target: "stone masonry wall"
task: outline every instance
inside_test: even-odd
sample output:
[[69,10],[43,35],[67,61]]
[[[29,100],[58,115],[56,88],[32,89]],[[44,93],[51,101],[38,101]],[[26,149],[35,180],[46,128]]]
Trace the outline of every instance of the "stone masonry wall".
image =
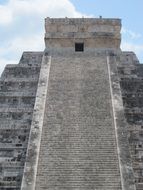
[[120,38],[121,23],[120,19],[109,19],[87,18],[56,18],[46,18],[45,21],[45,31],[46,29],[45,38],[45,45],[48,50],[53,51],[59,50],[63,48],[63,50],[66,48],[70,49],[70,51],[74,51],[73,47],[74,47],[75,42],[84,42],[86,52],[88,49],[99,48],[105,48],[103,49],[115,48],[120,49],[120,45],[121,37]]
[[136,190],[142,190],[143,188],[143,65],[139,63],[134,53],[130,52],[123,52],[121,56],[117,56],[118,67],[118,71],[120,78],[120,84],[122,91],[122,95],[124,107],[124,110],[127,123],[128,131],[128,135],[130,147],[130,151],[132,159],[132,164],[134,172],[136,188]]
[[0,80],[0,190],[20,190],[23,173],[23,169],[24,167],[28,140],[32,117],[33,113],[33,109],[35,102],[35,97],[37,89],[38,78],[40,69],[40,64],[42,57],[42,53],[40,52],[35,53],[25,52],[22,57],[19,64],[15,65],[7,65],[4,71]]

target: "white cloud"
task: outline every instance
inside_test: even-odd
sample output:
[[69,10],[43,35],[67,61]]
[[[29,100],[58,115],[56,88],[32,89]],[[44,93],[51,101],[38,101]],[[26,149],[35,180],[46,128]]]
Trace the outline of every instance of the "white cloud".
[[[11,54],[11,59],[14,59],[18,61],[14,63],[18,63],[19,62],[19,58],[20,58],[24,50],[25,51],[43,51],[44,49],[44,40],[42,39],[42,35],[39,34],[39,35],[27,36],[23,38],[22,37],[18,37],[13,39],[6,44],[5,45],[4,47],[0,47],[0,56],[2,59],[3,60],[4,58],[6,62],[6,60],[7,55],[9,58],[9,54]],[[10,59],[8,58],[7,58],[8,61]],[[1,62],[0,62],[1,65],[3,63]]]
[[143,45],[140,45],[128,42],[123,42],[121,45],[122,50],[127,51],[132,51],[137,53],[138,54],[143,53]]
[[142,62],[143,58],[143,44],[137,44],[129,42],[123,41],[121,45],[121,49],[124,51],[131,51],[135,53],[136,53],[137,56],[140,61]]
[[7,50],[10,52],[14,52],[13,53],[17,51],[18,50],[25,49],[27,51],[32,51],[33,49],[36,50],[43,50],[44,46],[44,43],[42,39],[41,40],[41,35],[34,35],[31,37],[32,36],[26,37],[24,39],[19,37],[12,40]]
[[9,0],[7,4],[3,5],[0,6],[0,16],[1,14],[0,20],[0,24],[8,24],[11,22],[13,22],[16,17],[22,16],[27,15],[25,16],[32,15],[39,16],[43,18],[48,16],[55,17],[63,17],[67,16],[72,17],[78,17],[85,16],[87,15],[82,14],[77,11],[76,10],[72,3],[68,0],[26,0]]
[[130,38],[134,40],[134,39],[138,39],[142,37],[142,35],[131,30],[127,29],[123,27],[122,28],[121,33],[124,35],[128,35]]
[[12,13],[10,9],[6,6],[0,5],[0,25],[10,24],[8,23],[12,22]]
[[[0,73],[5,65],[5,64],[14,63],[19,63],[19,58],[23,51],[34,51],[38,50],[44,51],[44,17],[79,17],[86,16],[76,10],[72,3],[68,0],[14,0],[10,0],[5,4],[0,6],[0,28],[1,26],[0,35]],[[15,61],[8,61],[13,60]]]
[[134,51],[132,52],[136,53],[137,57],[141,60],[143,60],[143,43],[141,43],[142,36],[141,34],[128,29],[123,27],[121,31],[123,40],[122,39],[121,48],[124,51]]
[[17,0],[11,0],[10,2],[12,8],[16,11],[14,12],[20,14],[25,13],[30,14],[34,13],[38,14],[42,16],[54,15],[55,17],[60,15],[61,16],[77,16],[81,15],[81,14],[77,12],[72,4],[67,0],[58,0],[60,1],[54,0],[25,0],[21,1]]

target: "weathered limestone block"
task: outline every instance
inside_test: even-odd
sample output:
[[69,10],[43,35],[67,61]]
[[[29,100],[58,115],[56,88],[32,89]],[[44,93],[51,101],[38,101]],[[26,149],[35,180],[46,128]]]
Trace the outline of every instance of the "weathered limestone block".
[[71,19],[67,18],[63,19],[56,19],[46,18],[45,21],[45,28],[46,32],[45,37],[45,42],[46,48],[47,48],[52,51],[60,50],[61,48],[66,49],[70,49],[73,53],[73,49],[75,42],[83,43],[84,41],[85,51],[86,51],[90,50],[89,49],[93,51],[94,48],[101,48],[106,49],[120,48],[120,40],[121,42],[120,34],[121,24],[120,19],[97,19],[93,18]]

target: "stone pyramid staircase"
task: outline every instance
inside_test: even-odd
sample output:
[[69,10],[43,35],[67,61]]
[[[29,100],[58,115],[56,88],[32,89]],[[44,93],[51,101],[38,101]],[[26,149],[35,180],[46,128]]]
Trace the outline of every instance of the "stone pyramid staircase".
[[46,106],[40,152],[39,162],[36,183],[36,190],[117,190],[121,190],[121,180],[120,175],[114,124],[113,123],[112,109],[109,82],[109,75],[106,60],[106,56],[80,54],[76,54],[72,56],[58,56],[52,57],[48,89]]

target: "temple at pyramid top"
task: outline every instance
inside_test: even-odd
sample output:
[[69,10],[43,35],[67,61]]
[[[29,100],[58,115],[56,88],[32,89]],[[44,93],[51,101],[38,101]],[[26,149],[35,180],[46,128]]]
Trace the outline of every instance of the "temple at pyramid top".
[[94,18],[49,18],[49,17],[45,19],[45,31],[46,29],[45,38],[45,42],[46,48],[47,48],[52,51],[58,50],[56,49],[66,48],[66,50],[70,50],[71,52],[76,51],[88,51],[92,49],[92,50],[96,48],[99,49],[120,49],[121,35],[120,33],[121,29],[121,21],[120,19],[116,19]]

